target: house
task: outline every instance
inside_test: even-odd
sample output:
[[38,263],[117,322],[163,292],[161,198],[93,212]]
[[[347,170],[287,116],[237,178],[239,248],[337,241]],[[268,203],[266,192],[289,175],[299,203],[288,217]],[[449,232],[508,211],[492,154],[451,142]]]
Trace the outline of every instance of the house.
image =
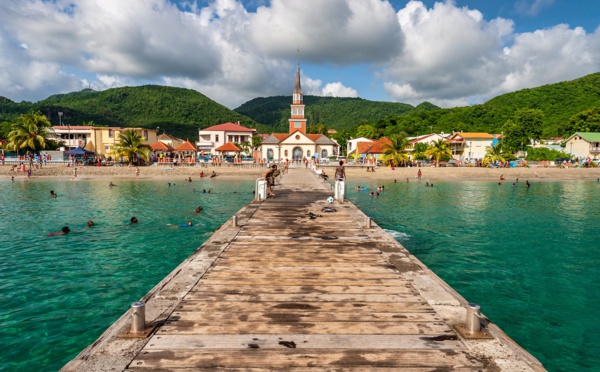
[[[351,153],[353,153],[358,148],[358,144],[361,143],[370,143],[374,142],[374,140],[363,137],[358,137],[360,138],[351,139],[347,141],[347,150],[346,152],[349,157]],[[361,150],[364,150],[366,147],[365,148],[363,144],[363,148]],[[363,152],[359,151],[359,154]]]
[[164,144],[172,147],[175,148],[181,145],[186,141],[182,139],[164,133],[160,135],[159,135],[157,139]]
[[600,133],[578,132],[568,138],[565,143],[566,145],[564,151],[574,157],[581,159],[585,159],[590,158],[595,159],[600,158]]
[[303,92],[301,91],[299,62],[297,67],[295,87],[292,95],[291,114],[289,121],[289,129],[288,133],[274,133],[263,140],[261,148],[261,157],[265,159],[278,161],[282,159],[289,159],[295,161],[300,161],[311,158],[320,159],[339,155],[339,146],[336,142],[324,135],[320,134],[307,134],[306,128],[307,120],[304,116]]
[[370,164],[375,164],[377,160],[382,160],[385,144],[390,144],[392,143],[387,137],[383,137],[376,141],[366,142],[358,142],[356,149],[347,155],[353,157],[362,158],[365,163]]
[[498,142],[499,135],[495,135],[486,133],[472,133],[463,132],[459,133],[455,133],[448,138],[447,141],[449,143],[453,158],[457,160],[468,161],[475,159],[481,159],[485,157],[488,147],[495,146]]
[[73,149],[79,146],[89,151],[93,151],[98,155],[105,155],[111,152],[115,144],[119,142],[119,136],[122,131],[135,129],[144,139],[143,143],[148,145],[157,141],[157,135],[156,130],[144,128],[106,127],[84,126],[62,126],[53,126],[50,131],[50,138],[54,140],[64,142],[66,150]]
[[221,124],[199,130],[199,141],[196,143],[199,150],[207,154],[216,154],[216,149],[229,142],[240,144],[244,142],[252,143],[252,136],[257,135],[257,130],[253,128],[248,128],[240,125],[239,122],[234,123],[229,122]]

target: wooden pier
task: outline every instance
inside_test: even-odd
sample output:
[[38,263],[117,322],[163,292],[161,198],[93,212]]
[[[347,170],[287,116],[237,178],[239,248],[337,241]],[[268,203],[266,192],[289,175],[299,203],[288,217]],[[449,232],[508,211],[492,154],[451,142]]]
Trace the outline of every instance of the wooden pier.
[[[377,226],[366,228],[366,216],[351,203],[326,203],[332,192],[329,185],[304,169],[292,169],[276,189],[277,197],[260,202],[252,202],[238,213],[238,227],[229,222],[145,297],[150,334],[145,338],[132,338],[128,333],[129,317],[128,313],[62,370],[199,371],[215,369],[254,371],[308,371],[325,370],[382,371],[501,370],[544,371],[540,363],[489,322],[485,331],[494,338],[485,340],[465,340],[452,327],[464,321],[465,301]],[[321,212],[325,206],[336,208],[335,212]]]

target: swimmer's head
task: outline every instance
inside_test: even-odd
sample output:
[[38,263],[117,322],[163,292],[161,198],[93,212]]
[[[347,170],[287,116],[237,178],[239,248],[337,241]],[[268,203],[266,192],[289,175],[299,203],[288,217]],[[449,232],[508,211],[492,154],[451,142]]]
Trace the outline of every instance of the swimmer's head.
[[132,217],[130,221],[132,223],[130,224],[138,223],[138,219],[136,217]]
[[188,226],[192,226],[193,225],[192,221],[188,221],[187,224]]
[[70,232],[70,230],[68,226],[65,226],[61,229],[64,234],[66,234]]
[[87,223],[88,228],[89,227],[94,226],[94,222],[91,220],[90,219]]

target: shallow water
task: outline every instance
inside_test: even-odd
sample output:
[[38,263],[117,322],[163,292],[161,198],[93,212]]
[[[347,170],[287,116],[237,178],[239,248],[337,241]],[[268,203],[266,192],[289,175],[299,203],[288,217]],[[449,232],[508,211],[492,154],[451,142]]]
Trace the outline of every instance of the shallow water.
[[369,196],[369,192],[379,184],[374,181],[366,185],[363,180],[361,186],[369,186],[369,191],[353,191],[357,183],[349,182],[347,196],[424,263],[468,300],[482,305],[482,312],[518,343],[534,355],[551,371],[567,371],[600,370],[600,359],[596,344],[600,337],[597,315],[600,308],[600,212],[600,185],[593,182],[534,183],[528,190],[522,181],[513,188],[511,183],[482,182],[440,183],[431,188],[419,182],[403,183],[384,182],[385,190],[380,198]]
[[[130,304],[143,296],[196,249],[223,223],[252,199],[253,181],[208,180],[169,188],[164,181],[119,181],[117,187],[110,189],[101,181],[39,181],[31,182],[0,182],[0,371],[56,371],[78,354],[129,308]],[[515,187],[489,182],[441,183],[430,189],[420,183],[384,183],[386,190],[379,199],[353,190],[357,183],[349,182],[347,196],[421,260],[467,299],[480,304],[485,315],[536,357],[551,371],[599,370],[600,360],[594,344],[600,337],[596,315],[600,306],[599,275],[600,255],[600,185],[592,182],[574,182],[534,184],[527,190],[522,182]],[[66,224],[76,231],[65,236],[47,237],[48,233],[59,229]],[[167,224],[179,225],[191,218],[197,226],[190,228],[170,228]],[[217,190],[217,195],[194,192],[193,187]],[[96,221],[96,226],[76,232],[89,219]],[[200,215],[190,214],[199,204],[206,208]],[[139,225],[128,226],[129,218],[136,215]],[[57,200],[48,196],[51,189],[59,193]],[[368,184],[370,191],[379,184],[375,181]]]
[[[221,182],[210,180],[188,183],[182,182],[170,188],[164,181],[116,181],[117,187],[109,188],[106,181],[39,181],[31,182],[2,182],[0,197],[1,212],[0,237],[0,370],[15,371],[56,371],[92,342],[136,301],[142,297],[204,242],[222,224],[252,199],[253,181],[233,181]],[[73,232],[63,236],[46,237],[49,233],[67,225]],[[178,226],[191,219],[196,226],[188,228],[177,228],[166,224]],[[200,214],[190,214],[199,204],[205,208]],[[137,225],[128,225],[132,215],[140,219]],[[88,229],[83,227],[90,218],[96,225]],[[202,189],[212,189],[216,194],[203,194]],[[53,189],[59,196],[55,199],[48,194]]]

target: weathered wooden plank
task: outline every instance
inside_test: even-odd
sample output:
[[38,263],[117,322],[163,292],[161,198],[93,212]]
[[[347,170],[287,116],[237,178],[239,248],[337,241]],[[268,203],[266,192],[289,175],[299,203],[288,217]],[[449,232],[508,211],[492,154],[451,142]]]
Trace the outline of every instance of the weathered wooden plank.
[[455,333],[448,325],[442,322],[355,322],[281,323],[241,322],[223,323],[210,323],[181,320],[168,321],[158,330],[157,334],[273,334],[285,333],[312,334],[410,334],[433,335],[450,335]]
[[231,272],[208,271],[202,278],[220,278],[224,279],[240,277],[251,279],[253,278],[257,279],[264,278],[272,279],[276,284],[278,279],[283,278],[288,279],[292,278],[305,279],[324,279],[328,278],[335,279],[355,279],[359,280],[363,279],[367,280],[372,279],[395,279],[400,278],[401,274],[392,272],[361,272],[343,271],[337,272],[333,271],[301,271],[291,270],[288,272],[282,272],[254,271],[248,270],[248,271],[229,273]]
[[205,311],[238,312],[263,312],[300,311],[304,312],[311,311],[317,312],[356,313],[371,313],[384,312],[393,313],[416,312],[433,312],[433,308],[424,301],[389,303],[378,303],[344,302],[339,303],[321,302],[227,302],[201,301],[194,301],[184,300],[176,309],[176,311]]
[[191,292],[196,293],[215,293],[238,294],[261,293],[323,293],[327,293],[331,294],[335,293],[358,294],[408,294],[406,293],[418,294],[411,286],[408,280],[404,285],[394,286],[370,286],[366,285],[344,286],[333,286],[329,285],[317,286],[298,286],[300,285],[291,286],[269,285],[270,286],[240,285],[234,287],[227,285],[213,285],[209,284],[197,286],[192,288]]
[[[391,368],[368,366],[370,367],[337,367],[333,368],[329,367],[308,367],[304,368],[300,367],[296,368],[285,367],[285,372],[397,372],[398,368],[395,367]],[[429,367],[402,367],[402,372],[481,372],[481,368]],[[224,367],[219,367],[218,371],[243,372],[264,372],[281,371],[281,368],[277,367],[271,368],[267,367],[259,368],[250,368],[244,367],[240,368]],[[152,372],[189,372],[190,368],[185,367],[179,368],[157,368],[151,367]],[[136,372],[148,370],[147,368],[137,368],[132,366],[128,369],[123,370],[123,372]],[[195,368],[191,369],[195,372],[214,372],[215,368]]]
[[442,349],[467,350],[457,336],[453,335],[434,336],[416,335],[318,335],[292,334],[253,334],[251,335],[166,335],[154,336],[148,343],[147,350],[175,349],[181,350],[196,349],[202,350],[209,349],[248,349],[252,344],[261,349],[283,349],[287,348],[308,349],[358,349],[368,345],[369,349],[386,349],[390,350],[399,349]]
[[255,311],[251,312],[213,311],[196,311],[189,309],[186,311],[174,311],[171,316],[173,320],[180,319],[201,323],[206,322],[232,322],[236,321],[247,322],[401,322],[408,321],[429,322],[436,321],[438,322],[443,320],[433,312],[390,312],[374,313],[352,312],[342,313],[309,311],[305,312],[285,310],[264,312]]
[[202,279],[199,284],[228,285],[234,286],[237,285],[270,285],[274,284],[281,285],[290,285],[294,286],[299,285],[327,285],[342,286],[365,285],[382,285],[387,286],[402,285],[406,282],[400,278],[396,279],[362,278],[289,278],[278,278],[275,280],[272,278],[217,278],[211,277],[209,280],[207,276],[206,279]]
[[239,302],[244,301],[277,302],[334,302],[338,303],[343,302],[369,302],[374,303],[389,302],[393,303],[405,301],[414,301],[416,296],[412,294],[359,294],[355,293],[347,294],[340,293],[336,294],[306,293],[291,294],[281,293],[234,294],[189,292],[183,299],[193,301],[234,301]]
[[[230,256],[223,258],[224,257],[219,258],[218,265],[217,267],[225,266],[234,267],[232,266],[240,267],[244,266],[253,267],[276,267],[281,266],[294,267],[293,265],[299,261],[291,259],[280,259],[276,261],[260,258],[262,259],[235,259]],[[319,260],[315,261],[311,260],[304,260],[302,263],[302,267],[314,267],[329,268],[340,267],[353,268],[376,267],[386,266],[388,264],[383,259],[379,262],[358,262],[349,259],[343,260],[330,259],[328,260]]]
[[301,367],[325,367],[329,368],[340,367],[389,367],[399,368],[406,367],[473,368],[483,367],[482,363],[467,352],[444,349],[440,350],[380,350],[358,349],[338,350],[316,349],[291,349],[279,350],[250,348],[242,352],[235,350],[221,350],[217,352],[213,350],[144,350],[131,362],[131,367],[142,368],[219,368],[223,366],[232,366],[240,368],[273,367],[278,368]]
[[392,265],[367,266],[355,267],[345,267],[341,266],[324,269],[321,267],[304,267],[302,262],[294,266],[289,266],[283,265],[276,267],[261,267],[260,265],[252,266],[231,266],[221,265],[220,261],[218,265],[210,268],[210,273],[220,273],[243,272],[244,274],[251,273],[259,273],[263,274],[276,273],[299,273],[306,274],[327,272],[328,273],[347,273],[360,274],[365,273],[369,274],[378,273],[382,273],[386,274],[393,273],[398,273],[398,270]]

